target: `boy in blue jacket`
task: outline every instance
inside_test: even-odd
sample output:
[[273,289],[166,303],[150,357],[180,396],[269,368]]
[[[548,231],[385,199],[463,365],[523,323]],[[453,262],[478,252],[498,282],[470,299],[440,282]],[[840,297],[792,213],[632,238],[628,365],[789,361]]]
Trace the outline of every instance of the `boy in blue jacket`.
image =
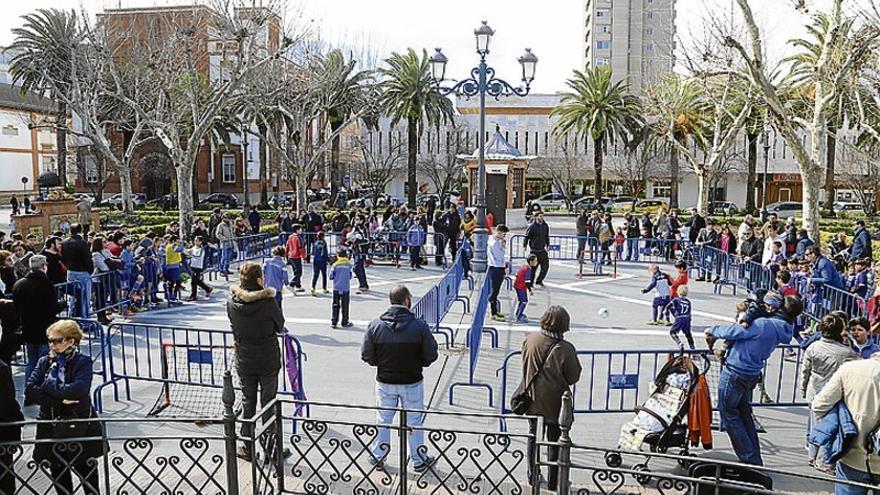
[[331,269],[329,274],[330,278],[333,282],[333,296],[331,322],[331,327],[336,328],[339,321],[339,314],[341,309],[342,315],[342,319],[341,323],[342,327],[350,327],[354,325],[349,321],[350,287],[350,282],[353,277],[352,266],[348,258],[348,253],[346,249],[340,248],[337,253],[337,258]]
[[407,231],[407,242],[409,246],[410,254],[410,266],[412,270],[422,269],[421,264],[421,247],[425,242],[425,232],[421,226],[419,217],[415,217],[414,221]]
[[664,323],[660,319],[665,313],[665,309],[670,301],[670,280],[669,276],[660,271],[659,267],[655,264],[651,264],[648,269],[651,274],[651,280],[648,286],[641,290],[644,295],[652,290],[656,291],[652,304],[652,320],[647,324],[652,325],[660,325]]
[[289,278],[287,270],[286,255],[286,251],[285,246],[280,245],[273,248],[272,252],[273,257],[265,261],[263,268],[264,278],[264,286],[267,288],[271,287],[275,289],[275,298],[280,308],[283,308],[282,303],[282,299],[283,287],[289,284]]

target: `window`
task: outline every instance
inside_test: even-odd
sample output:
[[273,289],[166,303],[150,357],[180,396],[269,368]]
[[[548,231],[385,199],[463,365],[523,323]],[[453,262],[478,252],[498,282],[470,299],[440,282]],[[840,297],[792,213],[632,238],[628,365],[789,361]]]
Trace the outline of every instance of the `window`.
[[93,156],[88,156],[85,161],[84,173],[85,177],[85,182],[90,183],[98,183],[98,171],[96,162]]
[[669,181],[657,181],[652,183],[652,196],[656,198],[668,198],[671,194],[671,185]]
[[646,13],[646,18],[649,19],[653,19],[653,12],[650,12],[650,11]]
[[604,57],[597,57],[595,62],[596,66],[603,66],[608,65],[608,59]]
[[610,17],[610,11],[608,10],[601,9],[596,11],[596,17],[599,18],[606,18]]
[[611,32],[611,26],[608,25],[598,26],[598,32],[604,34],[610,34]]
[[646,28],[645,31],[645,36],[653,36],[653,28]]
[[222,181],[225,183],[234,183],[236,180],[236,156],[233,154],[223,154],[222,157]]
[[42,155],[42,166],[43,164],[42,172],[57,172],[56,161],[56,157],[52,156]]
[[647,43],[645,46],[645,51],[648,52],[652,52],[653,50],[653,43]]
[[601,50],[605,50],[610,49],[610,41],[606,40],[598,40],[596,43],[596,49]]
[[17,127],[10,124],[2,127],[2,135],[13,136],[18,136],[19,132]]

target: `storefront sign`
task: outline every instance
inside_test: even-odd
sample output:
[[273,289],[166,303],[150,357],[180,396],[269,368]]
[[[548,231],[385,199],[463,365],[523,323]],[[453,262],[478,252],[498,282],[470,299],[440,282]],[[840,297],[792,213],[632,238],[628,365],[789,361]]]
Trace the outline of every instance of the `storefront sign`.
[[777,182],[794,182],[801,183],[801,176],[798,174],[772,174],[772,181]]

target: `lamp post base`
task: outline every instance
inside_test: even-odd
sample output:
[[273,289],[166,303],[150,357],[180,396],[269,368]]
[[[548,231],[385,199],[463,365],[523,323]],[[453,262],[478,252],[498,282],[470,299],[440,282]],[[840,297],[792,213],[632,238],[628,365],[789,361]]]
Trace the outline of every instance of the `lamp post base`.
[[472,265],[473,271],[477,273],[487,273],[487,255],[488,229],[484,226],[478,226],[474,231],[473,235],[474,243],[474,257]]

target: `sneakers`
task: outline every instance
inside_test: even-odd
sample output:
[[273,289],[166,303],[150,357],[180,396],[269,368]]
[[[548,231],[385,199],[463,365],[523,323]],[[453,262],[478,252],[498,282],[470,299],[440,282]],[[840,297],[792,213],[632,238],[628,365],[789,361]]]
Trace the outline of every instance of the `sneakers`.
[[301,287],[298,287],[294,289],[295,294],[296,293],[304,293],[305,291],[305,289]]
[[529,318],[524,315],[522,315],[517,318],[517,323],[526,324],[530,323],[529,322]]
[[334,329],[338,328],[338,325],[335,323],[331,323],[331,328]]
[[646,325],[656,326],[660,323],[659,322],[655,320],[652,320],[648,322],[647,321]]
[[197,297],[196,294],[193,294],[188,297],[187,301],[192,302],[197,301]]
[[340,325],[344,328],[349,328],[354,326],[355,325],[351,322],[347,322]]
[[325,288],[322,292],[325,294],[329,294],[330,292],[329,290]]
[[385,469],[384,459],[378,459],[374,458],[376,457],[370,456],[368,460],[369,464],[375,468],[375,470],[382,471],[386,470]]
[[665,326],[672,326],[672,322],[667,320],[665,322],[664,320],[661,324]]
[[427,456],[422,463],[417,464],[413,465],[412,469],[416,472],[421,473],[427,470],[432,467],[435,461],[434,457]]
[[493,319],[497,321],[505,321],[505,315],[501,313],[497,313],[492,315],[492,319]]
[[212,293],[214,290],[213,288],[208,288],[206,292],[206,297],[209,298],[210,298]]
[[311,294],[313,297],[317,297],[317,293],[316,289],[312,288],[311,290]]

